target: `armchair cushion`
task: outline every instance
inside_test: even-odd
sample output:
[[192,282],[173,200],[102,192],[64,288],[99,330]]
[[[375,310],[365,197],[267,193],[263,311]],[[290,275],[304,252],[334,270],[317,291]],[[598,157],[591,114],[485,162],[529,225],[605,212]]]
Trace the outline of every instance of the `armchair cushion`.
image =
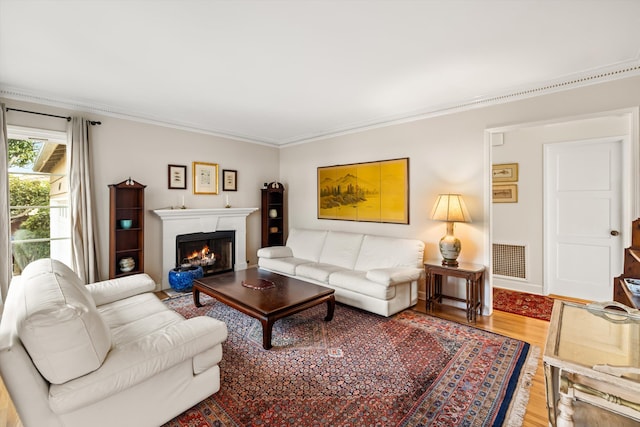
[[[201,316],[181,321],[133,341],[113,349],[99,370],[64,384],[52,385],[49,391],[51,409],[57,413],[65,413],[91,404],[118,393],[158,374],[159,373],[214,347],[226,339],[227,335],[226,324],[210,317]],[[222,355],[221,350],[213,353],[218,359],[209,361],[210,366],[218,363]]]
[[109,303],[147,292],[155,291],[155,283],[151,277],[146,274],[142,273],[134,275],[127,276],[116,279],[97,282],[86,286],[94,301],[97,306],[103,305]]
[[31,358],[43,377],[53,384],[60,384],[91,372],[100,367],[111,347],[111,334],[108,327],[100,316],[90,295],[75,273],[61,263],[50,260],[42,260],[31,264],[23,271],[22,290],[17,308],[16,322],[18,334]]

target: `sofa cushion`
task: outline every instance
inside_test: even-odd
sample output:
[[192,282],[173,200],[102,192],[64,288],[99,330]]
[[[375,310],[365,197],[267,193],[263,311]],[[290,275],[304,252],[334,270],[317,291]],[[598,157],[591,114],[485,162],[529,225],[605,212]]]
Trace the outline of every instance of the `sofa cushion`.
[[364,234],[329,231],[326,237],[320,257],[319,262],[325,264],[329,264],[334,265],[348,269],[353,269],[363,240]]
[[16,319],[18,333],[23,344],[41,375],[53,384],[60,384],[93,371],[100,367],[111,347],[111,337],[109,329],[102,319],[85,287],[70,269],[61,267],[58,263],[49,261],[49,266],[46,262],[38,263],[33,269],[25,268],[26,275],[21,280],[23,289]]
[[306,278],[314,280],[320,282],[324,283],[328,283],[329,276],[333,273],[337,271],[342,271],[347,269],[335,265],[320,263],[305,263],[297,266],[296,271],[296,276],[299,278]]
[[422,274],[423,269],[413,268],[395,267],[397,268],[386,268],[370,270],[366,272],[366,279],[385,285],[393,285],[418,280]]
[[394,286],[388,286],[377,283],[367,279],[366,272],[345,270],[332,273],[329,278],[329,285],[348,290],[375,298],[382,300],[388,300],[394,298],[396,290]]
[[354,269],[361,271],[366,271],[378,268],[401,267],[421,267],[423,259],[424,248],[424,244],[421,240],[392,238],[377,236],[365,235],[363,241]]
[[289,275],[295,275],[297,266],[303,264],[309,263],[309,260],[290,257],[288,258],[260,258],[258,262],[259,267],[264,268],[271,271]]
[[321,230],[292,229],[289,234],[286,245],[291,249],[295,258],[303,259],[314,262],[318,262],[327,233],[327,231]]
[[260,248],[257,252],[257,256],[261,258],[280,258],[293,257],[293,253],[290,247],[284,246],[274,246],[272,247],[268,247]]

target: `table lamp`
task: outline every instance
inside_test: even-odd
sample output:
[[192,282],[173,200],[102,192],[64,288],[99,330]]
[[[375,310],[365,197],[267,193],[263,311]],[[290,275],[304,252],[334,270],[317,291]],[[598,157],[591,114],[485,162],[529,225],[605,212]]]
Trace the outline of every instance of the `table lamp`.
[[458,266],[457,259],[461,249],[461,241],[453,235],[454,222],[471,222],[471,218],[461,195],[457,194],[441,194],[438,197],[431,213],[431,220],[447,221],[447,230],[446,235],[439,241],[439,248],[443,258],[442,265],[451,266]]

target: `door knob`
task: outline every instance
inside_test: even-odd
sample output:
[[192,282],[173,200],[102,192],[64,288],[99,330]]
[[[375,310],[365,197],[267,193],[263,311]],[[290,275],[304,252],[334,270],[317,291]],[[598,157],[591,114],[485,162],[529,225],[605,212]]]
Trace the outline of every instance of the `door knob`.
[[620,234],[619,231],[615,230],[611,230],[610,234],[612,235],[610,236],[618,236]]

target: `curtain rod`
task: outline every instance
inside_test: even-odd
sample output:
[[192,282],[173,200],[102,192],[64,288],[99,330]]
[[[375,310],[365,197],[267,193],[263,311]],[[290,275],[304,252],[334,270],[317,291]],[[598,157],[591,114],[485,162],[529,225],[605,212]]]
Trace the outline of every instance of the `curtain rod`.
[[[31,111],[12,108],[11,108],[6,107],[6,111],[13,111],[31,114],[33,114],[51,117],[66,119],[67,122],[71,121],[71,117],[69,116],[63,116],[44,113]],[[101,125],[101,121],[87,121],[92,125]]]

